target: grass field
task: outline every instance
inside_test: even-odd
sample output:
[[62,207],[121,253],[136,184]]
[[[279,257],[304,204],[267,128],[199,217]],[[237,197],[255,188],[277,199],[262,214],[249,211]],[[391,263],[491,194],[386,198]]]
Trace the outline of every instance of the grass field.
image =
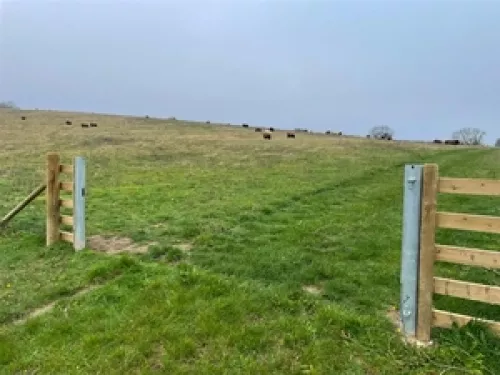
[[[98,250],[75,253],[67,243],[45,249],[44,201],[39,200],[20,213],[0,235],[0,374],[457,374],[500,374],[500,340],[478,326],[449,330],[433,329],[434,347],[419,349],[403,345],[386,311],[399,306],[399,292],[403,171],[405,163],[437,162],[443,176],[500,178],[500,151],[489,148],[469,148],[380,141],[298,133],[296,139],[286,139],[285,132],[277,131],[272,141],[265,141],[253,129],[141,118],[53,112],[24,111],[27,121],[20,121],[20,112],[0,111],[0,216],[42,181],[46,151],[58,151],[67,164],[75,154],[87,157],[87,229],[90,244]],[[439,207],[451,211],[500,215],[498,199],[439,196]],[[440,230],[437,235],[440,243],[495,249],[500,246],[499,236]],[[435,298],[437,308],[500,320],[499,307],[448,298]],[[465,267],[437,265],[438,275],[499,285],[499,273]],[[79,122],[97,121],[98,128],[82,129]],[[126,245],[136,252],[112,252]],[[66,118],[75,121],[73,126],[63,125]],[[114,246],[106,239],[115,236]]]

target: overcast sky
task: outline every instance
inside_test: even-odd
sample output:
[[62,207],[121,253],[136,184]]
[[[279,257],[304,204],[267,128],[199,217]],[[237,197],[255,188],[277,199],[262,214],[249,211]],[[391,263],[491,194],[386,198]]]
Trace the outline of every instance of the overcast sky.
[[487,131],[489,143],[500,136],[500,0],[387,1],[323,0],[162,0],[58,0],[0,0],[0,100],[11,100],[21,107],[145,115],[200,120],[271,125],[284,128],[304,127],[321,131],[329,129],[350,134],[366,134],[373,125],[385,124],[395,128],[397,138],[426,139],[450,137],[454,129],[467,126],[480,127]]

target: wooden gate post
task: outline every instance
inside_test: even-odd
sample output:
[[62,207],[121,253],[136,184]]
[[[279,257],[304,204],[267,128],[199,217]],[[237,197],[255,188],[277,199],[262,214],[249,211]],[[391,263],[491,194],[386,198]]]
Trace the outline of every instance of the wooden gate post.
[[60,211],[59,199],[60,193],[59,174],[60,156],[56,153],[47,153],[46,200],[46,245],[51,246],[59,240],[59,233]]
[[421,219],[420,242],[419,269],[419,284],[418,301],[417,332],[416,337],[419,341],[426,342],[430,341],[432,323],[433,323],[432,303],[434,290],[434,279],[435,245],[436,213],[438,186],[438,166],[435,164],[425,164],[423,168],[423,176],[421,202]]

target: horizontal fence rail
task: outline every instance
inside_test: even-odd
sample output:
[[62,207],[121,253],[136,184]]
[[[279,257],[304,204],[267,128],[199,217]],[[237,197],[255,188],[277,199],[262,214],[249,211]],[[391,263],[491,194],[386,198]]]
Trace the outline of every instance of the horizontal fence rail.
[[64,191],[65,192],[73,192],[73,183],[69,182],[61,182],[60,185],[60,190]]
[[456,213],[442,212],[438,212],[436,220],[438,228],[445,228],[479,232],[500,234],[500,217],[493,216],[479,215]]
[[59,172],[65,174],[73,175],[73,166],[69,165],[60,165]]
[[464,265],[496,269],[500,269],[500,252],[494,251],[470,248],[453,246],[440,245],[436,245],[436,261],[460,264]]
[[74,237],[73,233],[68,232],[64,231],[60,231],[59,234],[59,238],[60,240],[74,244]]
[[500,196],[500,180],[482,179],[454,178],[447,178],[443,177],[439,179],[438,189],[439,193],[475,195]]
[[461,281],[446,278],[434,277],[434,293],[437,294],[450,296],[493,304],[500,304],[500,287],[493,286]]
[[64,208],[73,209],[74,205],[73,204],[73,200],[62,199],[59,201],[60,207]]
[[471,316],[460,314],[434,309],[433,310],[433,326],[441,328],[452,328],[454,323],[459,326],[463,326],[467,324],[472,321],[476,321],[484,324],[496,334],[500,335],[500,323],[495,321],[485,319],[477,318]]

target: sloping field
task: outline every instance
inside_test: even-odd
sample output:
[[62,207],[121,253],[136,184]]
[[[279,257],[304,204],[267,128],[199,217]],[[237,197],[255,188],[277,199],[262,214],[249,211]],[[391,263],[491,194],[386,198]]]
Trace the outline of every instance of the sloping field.
[[[443,176],[500,178],[500,151],[487,148],[446,147],[297,133],[297,139],[287,139],[285,132],[277,131],[269,142],[253,129],[140,118],[54,112],[23,111],[27,119],[21,122],[19,112],[1,111],[0,116],[0,216],[42,181],[46,151],[58,151],[67,164],[75,154],[85,156],[88,164],[87,227],[90,245],[96,250],[76,253],[66,243],[48,249],[44,247],[44,201],[38,200],[19,215],[0,236],[0,374],[466,374],[500,374],[500,341],[478,326],[452,330],[433,329],[433,339],[439,344],[423,350],[404,346],[386,312],[399,304],[403,164],[437,162]],[[499,199],[443,196],[439,200],[440,208],[458,212],[500,215]],[[439,230],[437,242],[490,249],[499,248],[499,236]],[[499,307],[448,298],[435,298],[436,308],[500,320]],[[492,271],[438,265],[438,275],[499,285],[500,276]],[[80,128],[80,122],[98,122],[98,128]]]

